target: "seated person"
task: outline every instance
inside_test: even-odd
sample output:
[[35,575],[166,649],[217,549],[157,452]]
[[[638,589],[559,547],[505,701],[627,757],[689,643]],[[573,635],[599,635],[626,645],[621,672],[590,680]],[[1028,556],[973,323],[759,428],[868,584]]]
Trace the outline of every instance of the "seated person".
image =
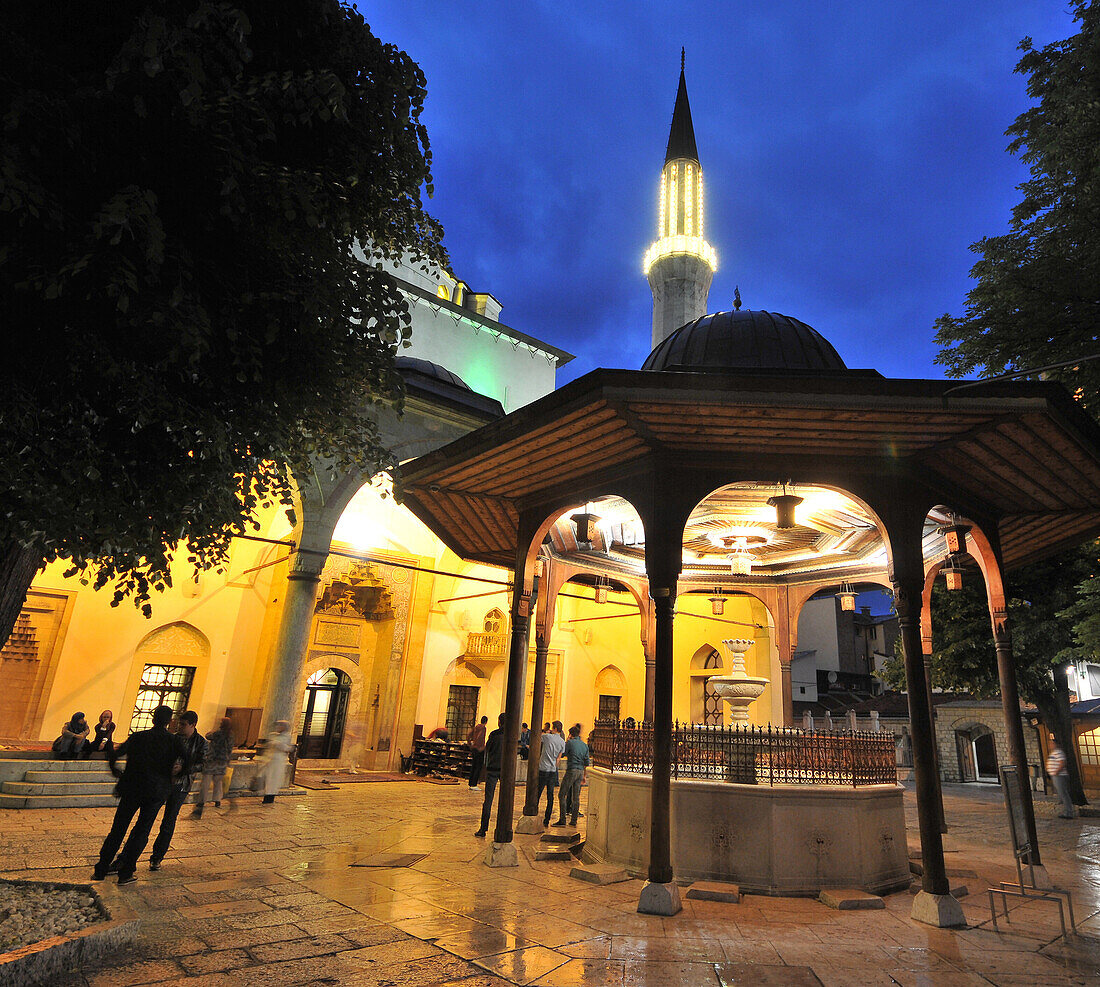
[[435,740],[445,742],[449,740],[449,732],[445,726],[439,726],[430,733],[427,738],[429,740]]
[[88,746],[87,739],[90,729],[83,712],[77,711],[62,728],[61,736],[53,743],[52,748],[54,752],[60,754],[62,758],[72,758],[85,753]]
[[89,747],[89,751],[96,752],[102,751],[110,754],[114,750],[113,737],[116,725],[113,720],[113,714],[111,710],[104,710],[94,728],[94,738]]

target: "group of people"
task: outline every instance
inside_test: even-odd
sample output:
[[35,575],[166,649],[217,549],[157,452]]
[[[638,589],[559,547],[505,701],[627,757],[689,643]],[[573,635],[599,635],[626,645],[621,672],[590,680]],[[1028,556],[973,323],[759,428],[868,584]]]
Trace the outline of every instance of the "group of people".
[[[201,818],[208,794],[216,807],[220,806],[234,745],[231,719],[223,718],[218,728],[204,736],[197,730],[198,715],[189,709],[179,716],[175,734],[168,730],[174,715],[170,706],[162,705],[153,710],[153,727],[133,733],[123,742],[107,749],[109,767],[118,780],[115,792],[119,800],[110,831],[102,845],[92,880],[100,881],[117,872],[119,885],[134,883],[136,867],[160,810],[165,809],[149,861],[150,871],[158,871],[171,843],[179,812],[188,799],[195,775],[201,775],[199,799],[191,816]],[[293,744],[288,722],[280,719],[264,742],[257,779],[264,789],[263,803],[270,805],[283,782]],[[119,769],[118,762],[125,756],[125,769]],[[77,726],[75,715],[69,726]]]
[[[547,791],[547,802],[543,825],[550,825],[555,788],[559,788],[559,817],[552,825],[576,827],[580,814],[580,794],[591,758],[588,746],[581,738],[582,724],[573,724],[566,739],[561,721],[544,724],[539,751],[537,803],[541,803],[543,790]],[[488,717],[484,716],[468,733],[467,742],[474,754],[469,783],[470,788],[477,788],[484,770],[485,788],[479,829],[473,834],[480,839],[486,836],[493,802],[501,774],[504,740],[503,726],[505,717],[503,713],[498,716],[498,728],[487,734]],[[520,756],[526,758],[530,745],[529,727],[524,722],[520,737]],[[564,757],[566,761],[565,775],[559,786],[558,761]]]
[[77,711],[63,726],[60,736],[53,742],[52,750],[63,758],[89,757],[92,752],[104,752],[109,754],[114,748],[113,735],[116,727],[111,710],[103,710],[94,728],[94,739],[88,740],[92,731],[83,712]]

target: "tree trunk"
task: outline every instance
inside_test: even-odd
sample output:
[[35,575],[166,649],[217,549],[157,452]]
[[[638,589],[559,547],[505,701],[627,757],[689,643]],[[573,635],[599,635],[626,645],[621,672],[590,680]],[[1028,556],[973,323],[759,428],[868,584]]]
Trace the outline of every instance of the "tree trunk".
[[1066,758],[1071,797],[1074,803],[1081,805],[1087,804],[1084,794],[1076,753],[1076,744],[1069,712],[1068,696],[1059,689],[1056,682],[1055,694],[1051,696],[1046,695],[1035,697],[1034,701],[1040,712],[1042,720],[1041,729],[1045,729],[1054,735],[1056,741],[1066,754]]
[[0,544],[0,648],[6,645],[22,608],[34,577],[42,564],[42,555],[35,549],[26,547],[19,543],[13,541]]
[[1054,722],[1058,725],[1055,735],[1066,754],[1071,797],[1076,805],[1087,805],[1077,754],[1076,738],[1070,711],[1068,678],[1065,664],[1056,664],[1053,669],[1055,710]]

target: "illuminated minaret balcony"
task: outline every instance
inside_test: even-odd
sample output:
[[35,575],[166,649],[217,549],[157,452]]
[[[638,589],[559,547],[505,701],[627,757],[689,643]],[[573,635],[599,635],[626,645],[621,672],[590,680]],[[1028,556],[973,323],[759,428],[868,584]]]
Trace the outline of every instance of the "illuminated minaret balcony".
[[702,170],[697,161],[678,157],[666,163],[661,174],[658,238],[646,251],[643,268],[647,277],[656,262],[665,257],[689,255],[704,261],[709,267],[712,274],[717,270],[717,255],[713,247],[704,239],[703,230],[704,223],[703,180]]
[[650,283],[654,301],[652,333],[654,347],[681,326],[706,314],[709,289],[717,264],[716,251],[704,238],[704,195],[702,170],[699,162],[687,94],[682,52],[680,78],[660,185],[657,239],[646,252],[642,268]]

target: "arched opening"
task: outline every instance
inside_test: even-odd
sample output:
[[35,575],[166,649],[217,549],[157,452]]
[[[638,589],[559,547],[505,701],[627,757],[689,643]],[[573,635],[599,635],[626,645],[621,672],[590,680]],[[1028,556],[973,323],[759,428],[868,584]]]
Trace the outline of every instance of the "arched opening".
[[723,673],[724,663],[720,652],[708,643],[698,649],[691,659],[689,672],[690,676],[690,701],[691,719],[693,723],[715,726],[723,726],[723,704],[710,681],[711,677]]
[[307,680],[298,727],[298,744],[299,756],[303,758],[332,759],[339,757],[342,747],[351,687],[351,677],[338,669],[331,667],[314,672]]
[[449,665],[443,679],[443,701],[442,720],[450,738],[455,741],[463,741],[476,722],[484,688],[488,683],[488,676],[479,666],[468,661],[464,658],[458,658]]
[[976,723],[961,727],[956,727],[954,733],[959,764],[959,776],[961,781],[994,783],[998,782],[998,766],[995,736],[991,728],[983,724]]
[[617,667],[609,665],[603,668],[596,676],[594,686],[596,700],[595,721],[619,721],[622,717],[623,709],[625,705],[626,683],[624,675]]
[[153,711],[160,705],[170,706],[176,718],[190,707],[201,694],[200,676],[205,673],[210,654],[210,645],[206,636],[190,624],[180,621],[157,628],[142,639],[135,652],[134,664],[138,677],[136,693],[129,729],[130,733],[151,728]]

